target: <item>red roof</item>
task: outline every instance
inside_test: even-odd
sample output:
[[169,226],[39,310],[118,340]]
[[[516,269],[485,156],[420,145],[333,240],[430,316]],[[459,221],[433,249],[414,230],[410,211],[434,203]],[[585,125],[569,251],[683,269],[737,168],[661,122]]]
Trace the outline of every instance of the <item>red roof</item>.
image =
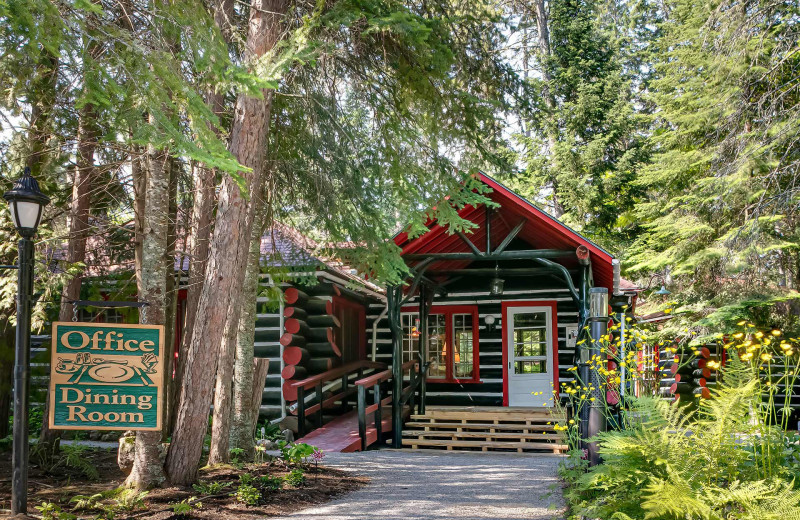
[[[486,174],[480,173],[479,179],[494,190],[486,196],[500,205],[492,211],[491,223],[492,247],[497,247],[513,228],[524,219],[526,223],[516,237],[528,243],[530,249],[551,249],[573,251],[582,244],[589,249],[595,286],[608,288],[610,293],[613,289],[612,255],[601,247],[572,229]],[[426,253],[470,252],[468,245],[457,235],[433,221],[428,221],[429,232],[410,240],[406,232],[398,233],[393,240],[402,249],[402,255]],[[481,252],[486,248],[485,206],[476,207],[466,206],[458,214],[463,218],[471,221],[479,226],[466,236]],[[441,270],[455,270],[468,266],[471,261],[440,260],[432,264],[426,273],[432,274]],[[554,260],[569,268],[578,264],[574,257]]]

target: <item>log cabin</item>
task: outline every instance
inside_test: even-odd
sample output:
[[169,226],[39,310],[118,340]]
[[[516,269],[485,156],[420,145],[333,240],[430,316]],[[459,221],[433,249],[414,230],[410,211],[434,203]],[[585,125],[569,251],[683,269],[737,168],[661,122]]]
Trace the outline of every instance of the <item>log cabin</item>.
[[[364,313],[361,337],[351,336],[358,349],[335,340],[338,350],[349,349],[350,355],[334,355],[319,327],[332,324],[310,316],[320,308],[314,287],[287,287],[284,315],[308,316],[307,323],[291,323],[282,336],[284,367],[281,383],[289,423],[305,441],[330,450],[349,451],[380,445],[390,436],[393,447],[526,451],[531,450],[562,451],[565,447],[549,426],[561,383],[572,380],[578,335],[587,323],[590,291],[603,288],[631,310],[636,293],[620,287],[618,262],[613,255],[486,174],[478,179],[492,189],[487,198],[496,204],[461,208],[459,215],[476,226],[467,234],[429,220],[426,232],[413,238],[403,231],[393,237],[411,274],[404,284],[364,291],[346,304]],[[333,300],[333,315],[339,319],[343,301]]]

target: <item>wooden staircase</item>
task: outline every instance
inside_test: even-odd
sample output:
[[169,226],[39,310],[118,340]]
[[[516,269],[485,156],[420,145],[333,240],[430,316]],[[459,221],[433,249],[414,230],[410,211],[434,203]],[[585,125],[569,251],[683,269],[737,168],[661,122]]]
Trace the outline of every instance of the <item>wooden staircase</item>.
[[432,407],[428,406],[424,415],[413,414],[404,427],[402,445],[414,449],[439,449],[469,451],[500,451],[564,453],[568,448],[562,435],[555,431],[553,425],[562,418],[547,408],[487,407]]

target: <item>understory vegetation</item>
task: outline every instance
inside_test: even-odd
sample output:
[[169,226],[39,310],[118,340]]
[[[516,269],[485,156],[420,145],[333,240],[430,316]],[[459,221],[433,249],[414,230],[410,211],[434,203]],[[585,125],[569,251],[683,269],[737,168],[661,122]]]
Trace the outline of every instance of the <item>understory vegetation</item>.
[[[710,398],[675,401],[654,395],[626,398],[620,410],[606,404],[604,412],[611,427],[595,437],[602,462],[590,468],[574,419],[555,426],[569,438],[571,449],[568,461],[561,465],[561,473],[566,482],[565,492],[572,519],[610,519],[617,520],[648,519],[759,520],[800,518],[800,436],[790,431],[792,389],[798,379],[798,339],[784,337],[779,330],[761,331],[747,323],[744,330],[735,334],[722,347],[726,349],[727,361],[723,366],[710,361],[709,366],[718,373],[716,387],[710,389]],[[577,411],[590,402],[592,387],[579,381],[565,387],[570,400]],[[598,373],[603,391],[618,392],[619,372],[595,362],[592,370]],[[614,353],[614,344],[604,339],[603,347]],[[633,363],[633,377],[641,377]],[[698,358],[689,358],[689,365]]]

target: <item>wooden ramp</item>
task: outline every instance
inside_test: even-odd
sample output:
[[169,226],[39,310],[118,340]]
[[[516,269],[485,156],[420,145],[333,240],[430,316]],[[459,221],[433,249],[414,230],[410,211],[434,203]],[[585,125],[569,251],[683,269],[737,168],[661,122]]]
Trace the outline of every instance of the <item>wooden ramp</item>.
[[427,407],[425,415],[412,415],[403,432],[402,445],[414,449],[430,449],[496,451],[514,451],[518,452],[539,451],[562,453],[568,449],[562,437],[554,430],[553,425],[559,418],[546,408],[486,407]]
[[[361,441],[359,435],[357,411],[353,410],[335,419],[301,438],[297,442],[307,443],[327,452],[353,452],[361,450]],[[383,411],[382,429],[384,433],[392,431],[391,407],[386,407]],[[367,428],[367,445],[369,446],[378,442],[375,426]]]

